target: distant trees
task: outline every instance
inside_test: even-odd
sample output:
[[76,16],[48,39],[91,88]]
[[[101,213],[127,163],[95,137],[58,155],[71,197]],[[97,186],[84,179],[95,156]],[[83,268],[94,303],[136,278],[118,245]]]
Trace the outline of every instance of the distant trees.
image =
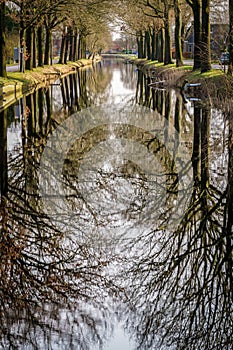
[[165,65],[172,63],[171,44],[172,44],[171,35],[171,29],[170,25],[171,21],[171,10],[172,6],[170,0],[165,0],[161,3],[157,1],[152,1],[148,0],[144,2],[145,10],[144,10],[146,15],[151,17],[160,19],[161,26],[160,30],[164,31],[164,36],[162,35],[160,36],[160,40],[164,40],[164,44],[160,46],[165,49],[164,50],[163,57],[163,61]]
[[68,8],[65,13],[65,19],[63,22],[63,32],[61,49],[59,62],[64,64],[68,60],[73,60],[86,58],[86,52],[88,48],[90,56],[94,55],[102,49],[105,45],[105,40],[109,42],[110,31],[108,25],[108,16],[110,7],[107,1],[103,1],[97,0],[98,1],[88,0],[90,1],[80,2],[77,6],[77,2]]
[[[183,21],[182,11],[181,9],[188,6],[181,0],[166,0],[162,2],[155,0],[145,0],[139,1],[129,0],[121,1],[121,6],[119,6],[122,10],[122,3],[124,3],[124,8],[127,7],[127,11],[118,10],[120,15],[124,11],[122,18],[126,23],[134,32],[137,37],[138,49],[138,54],[139,58],[143,58],[143,57],[154,60],[156,59],[160,62],[164,62],[165,65],[172,63],[172,40],[173,42],[171,24],[175,24],[175,53],[176,65],[179,66],[183,64],[182,52],[185,29],[185,15]],[[190,11],[186,11],[187,14]]]

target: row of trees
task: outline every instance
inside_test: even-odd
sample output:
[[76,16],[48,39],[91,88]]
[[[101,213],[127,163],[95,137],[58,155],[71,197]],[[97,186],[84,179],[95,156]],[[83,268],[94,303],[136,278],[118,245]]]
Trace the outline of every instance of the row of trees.
[[111,40],[108,24],[109,20],[109,6],[107,1],[93,0],[36,0],[32,2],[28,0],[16,0],[9,2],[4,0],[0,0],[0,76],[6,76],[6,10],[11,9],[7,13],[11,16],[18,25],[19,30],[20,52],[20,70],[29,69],[51,63],[52,39],[52,32],[55,31],[61,34],[62,38],[60,56],[60,63],[66,63],[67,60],[75,60],[87,57],[86,56],[87,41],[92,52],[100,50]]
[[[156,59],[166,65],[172,63],[171,45],[172,47],[171,27],[174,26],[175,42],[176,65],[180,67],[183,63],[182,49],[186,31],[192,21],[194,32],[194,69],[201,69],[202,73],[211,69],[210,40],[210,9],[215,8],[215,12],[219,18],[221,12],[225,7],[225,18],[227,3],[217,0],[192,0],[118,0],[113,3],[105,0],[36,0],[32,3],[28,0],[16,0],[9,2],[5,0],[0,0],[0,76],[6,76],[5,61],[5,34],[6,30],[5,26],[6,8],[11,4],[11,14],[18,23],[20,35],[20,70],[31,69],[37,65],[41,66],[51,63],[52,37],[52,31],[60,32],[62,38],[60,56],[60,63],[64,63],[68,60],[75,60],[86,57],[87,41],[90,52],[100,51],[110,42],[111,38],[109,26],[109,22],[119,19],[124,32],[133,34],[137,39],[138,51],[139,58]],[[233,58],[233,36],[232,32],[233,12],[233,1],[229,0],[229,33],[228,40],[231,62]],[[229,67],[229,72],[232,72],[232,62]]]
[[[125,0],[123,1],[118,1],[119,7],[119,16],[124,19],[127,25],[126,30],[133,33],[137,36],[138,50],[138,54],[140,58],[146,58],[162,62],[166,65],[172,63],[172,56],[171,52],[172,44],[172,27],[174,27],[176,63],[177,67],[183,64],[182,51],[184,40],[188,30],[193,27],[194,33],[194,69],[201,69],[202,73],[211,69],[210,38],[210,11],[212,12],[212,16],[218,23],[227,22],[227,1],[221,2],[214,0],[211,4],[210,0],[166,0],[162,1],[156,0]],[[231,12],[232,10],[232,1],[229,1],[229,6]]]

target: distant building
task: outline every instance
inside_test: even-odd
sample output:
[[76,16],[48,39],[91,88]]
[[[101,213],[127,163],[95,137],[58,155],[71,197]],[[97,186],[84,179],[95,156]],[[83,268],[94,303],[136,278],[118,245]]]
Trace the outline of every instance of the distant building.
[[193,26],[191,26],[187,32],[187,35],[184,42],[183,49],[183,57],[186,58],[193,58],[194,46],[194,35]]
[[[227,50],[228,42],[228,35],[229,25],[224,23],[211,23],[210,28],[210,38],[211,58],[214,59],[218,59],[221,52]],[[194,37],[193,26],[191,26],[189,31],[184,42],[183,50],[183,54],[184,58],[191,58],[193,57],[194,45]]]

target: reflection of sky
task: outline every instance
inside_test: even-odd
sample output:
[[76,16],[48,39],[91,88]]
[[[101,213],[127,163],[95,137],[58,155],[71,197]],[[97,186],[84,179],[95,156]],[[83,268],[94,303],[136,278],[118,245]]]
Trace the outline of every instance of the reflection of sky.
[[[114,105],[112,105],[113,110],[110,109],[110,118],[106,120],[106,124],[109,120],[112,122],[127,122],[137,126],[138,128],[142,127],[146,130],[156,130],[160,125],[159,118],[156,114],[156,118],[150,118],[150,114],[145,114],[147,118],[143,115],[139,117],[136,112],[138,110],[133,109],[130,116],[128,109],[125,115],[119,115],[119,119],[115,119],[114,111]],[[120,324],[116,323],[114,327],[112,338],[103,346],[103,350],[133,350],[135,347],[133,342],[130,342],[130,337],[124,331]],[[127,88],[122,80],[122,72],[118,69],[113,69],[113,78],[111,84],[111,92],[115,103],[120,103],[127,96],[131,96],[135,94],[132,90]],[[17,152],[17,150],[20,146],[22,142],[21,137],[21,123],[12,125],[8,129],[8,151],[11,153]],[[224,123],[222,118],[219,119],[217,115],[211,119],[211,126],[212,134],[215,138],[211,141],[220,152],[224,146],[222,136]],[[131,146],[132,142],[127,142],[124,149],[122,141],[118,144],[113,142],[116,138],[114,134],[114,130],[113,128],[110,138],[112,145],[118,145],[122,143],[122,152],[120,147],[116,147],[119,156],[125,157],[127,154],[127,160],[131,160],[130,155]],[[54,86],[54,94],[53,103],[61,104],[62,105],[60,92],[60,88]],[[211,168],[216,170],[219,165],[220,171],[222,165],[218,158],[211,158]],[[112,167],[108,157],[105,157],[105,161],[103,163],[103,170],[111,172]],[[88,156],[92,156],[91,165],[96,164],[98,165],[96,153],[93,153],[89,151]],[[150,161],[149,152],[147,157],[142,158],[144,167],[141,168],[144,170],[147,163],[143,160],[147,159],[151,170],[153,163]],[[106,141],[106,147],[100,149],[105,151],[106,153],[102,152],[101,156],[110,154],[110,147]],[[71,127],[76,126],[73,130],[78,130],[78,122],[75,115],[74,119],[77,124],[70,123]],[[138,162],[140,158],[140,152],[135,152]],[[99,350],[99,348],[90,346],[92,350]],[[83,113],[83,120],[87,121],[84,111]],[[155,165],[157,168],[160,162],[156,163],[156,156],[155,158]],[[96,125],[90,123],[90,127],[94,127]],[[105,122],[105,121],[101,116],[100,121]],[[83,182],[89,177],[83,177]],[[216,148],[214,156],[217,157]],[[221,183],[222,187],[224,184],[224,179]],[[96,202],[99,209],[99,203],[97,200]],[[134,148],[134,150],[140,150],[140,148]],[[131,200],[132,195],[127,197]],[[128,182],[117,182],[120,184]],[[125,193],[119,191],[119,194],[123,193],[123,196]],[[221,158],[222,161],[225,161],[225,158]],[[106,183],[111,185],[111,181]],[[161,124],[163,125],[163,120],[161,120]],[[101,203],[105,204],[103,199]],[[70,129],[64,128],[65,131]],[[99,150],[96,145],[95,149]],[[84,157],[83,163],[84,165],[85,158]],[[153,195],[153,191],[149,193]],[[149,202],[153,205],[153,201]],[[147,214],[151,214],[149,210]],[[189,111],[192,111],[191,106]],[[97,114],[94,115],[97,119]],[[146,209],[151,207],[146,206]],[[218,185],[219,183],[219,176],[218,178]],[[114,152],[111,153],[115,156]],[[223,165],[228,163],[224,162]],[[66,140],[65,136],[63,140]],[[55,146],[55,152],[57,149]],[[125,152],[128,150],[129,153]],[[174,109],[175,104],[173,104]],[[83,128],[85,129],[83,123]],[[120,118],[124,117],[124,119]],[[111,186],[109,186],[110,190]],[[110,128],[111,130],[111,123]]]
[[[135,344],[131,341],[130,340],[128,336],[124,331],[122,327],[119,324],[115,326],[114,329],[113,337],[107,342],[103,348],[103,350],[131,350],[135,349]],[[96,350],[98,349],[94,349],[92,350]]]
[[9,116],[7,113],[7,118],[9,125],[7,128],[7,148],[8,154],[20,153],[19,152],[19,150],[22,146],[22,122],[21,117],[22,119],[20,107],[19,103],[16,102],[13,109],[14,111],[14,121],[11,117],[11,113]]
[[116,69],[113,71],[113,75],[111,83],[112,91],[112,96],[114,96],[114,101],[117,103],[121,102],[127,95],[131,95],[132,93],[132,89],[129,89],[124,86],[124,83],[121,78],[121,71]]
[[15,125],[8,128],[7,133],[8,151],[8,153],[13,153],[17,152],[18,154],[18,151],[22,144],[22,135],[21,124],[19,123]]

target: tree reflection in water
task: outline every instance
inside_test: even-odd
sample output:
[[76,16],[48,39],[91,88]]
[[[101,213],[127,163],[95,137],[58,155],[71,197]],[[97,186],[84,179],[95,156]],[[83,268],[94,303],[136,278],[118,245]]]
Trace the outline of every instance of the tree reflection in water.
[[[48,215],[39,187],[41,161],[51,133],[73,114],[94,104],[100,105],[110,97],[111,71],[101,67],[91,74],[86,71],[79,71],[79,75],[71,75],[55,85],[36,92],[21,101],[22,117],[21,121],[22,143],[10,156],[7,147],[7,112],[1,112],[0,119],[1,213],[0,312],[1,316],[0,335],[0,347],[10,349],[24,348],[37,349],[91,349],[98,344],[100,349],[110,334],[115,316],[120,318],[132,337],[137,339],[138,349],[150,349],[227,350],[232,348],[232,214],[233,193],[232,116],[227,114],[228,128],[228,162],[221,164],[218,141],[212,134],[218,129],[209,107],[195,103],[193,114],[185,107],[179,94],[170,90],[152,90],[148,88],[148,80],[140,71],[135,73],[130,65],[119,67],[124,86],[128,88],[134,83],[127,74],[138,74],[136,101],[142,107],[149,107],[155,111],[148,126],[130,99],[134,119],[117,121],[113,115],[112,120],[92,128],[74,141],[67,151],[62,168],[62,185],[67,206],[74,212],[70,223],[60,215]],[[179,195],[183,175],[189,172],[192,166],[193,180],[188,204],[182,205],[183,197]],[[115,155],[110,143],[119,147],[120,160],[110,164],[103,161],[100,156]],[[150,166],[154,173],[147,172],[141,160],[146,155],[155,162]],[[45,172],[55,181],[54,163],[46,163]],[[124,229],[127,233],[127,239],[111,235],[115,230]],[[191,162],[182,162],[181,155],[184,150],[190,153]],[[94,163],[101,171],[85,175]],[[55,183],[51,181],[49,190],[55,200]],[[83,218],[79,211],[84,207],[90,215]],[[80,117],[79,126],[81,130],[86,120]],[[130,106],[120,106],[119,110],[126,110]],[[118,206],[112,206],[116,199],[120,200]],[[55,155],[59,160],[60,155],[58,149]],[[146,149],[148,153],[140,153],[141,149]],[[171,125],[177,130],[172,134]],[[84,196],[92,190],[90,197]],[[139,234],[131,236],[137,229]],[[128,153],[124,153],[126,143]],[[89,237],[86,232],[92,231]],[[87,167],[83,168],[84,160]],[[131,155],[136,150],[137,154]]]
[[[1,112],[0,118],[1,164],[1,227],[0,298],[1,302],[0,307],[1,322],[0,329],[0,347],[6,349],[28,348],[35,349],[47,349],[56,347],[60,349],[89,349],[97,343],[100,347],[111,332],[111,321],[107,322],[111,317],[113,311],[106,299],[116,294],[116,288],[114,282],[104,271],[110,262],[109,255],[94,249],[85,242],[81,243],[66,235],[65,228],[59,227],[59,217],[55,226],[44,211],[40,196],[38,184],[38,171],[40,164],[40,159],[49,134],[54,129],[61,119],[61,114],[57,108],[52,116],[51,89],[55,90],[55,86],[45,90],[45,99],[41,90],[26,97],[21,101],[22,123],[22,144],[9,155],[7,147],[7,115],[5,111]],[[111,255],[111,262],[115,259]]]
[[[1,321],[1,343],[3,348],[16,348],[26,344],[35,349],[49,348],[58,341],[59,349],[70,347],[76,349],[78,343],[80,349],[89,349],[91,343],[102,344],[110,326],[106,324],[105,319],[110,317],[110,311],[104,301],[107,295],[114,293],[116,288],[111,280],[104,275],[103,270],[109,262],[108,258],[84,244],[78,246],[77,241],[69,240],[59,228],[52,225],[49,220],[43,213],[36,189],[36,183],[35,160],[29,155],[25,158],[19,158],[15,160],[12,168],[10,163],[8,168],[9,174],[8,191],[2,199],[1,206],[2,227],[1,232]],[[27,162],[27,181],[23,181],[24,174],[14,173],[15,168],[22,170],[25,162]]]
[[[128,272],[127,294],[134,311],[129,317],[128,326],[136,336],[138,343],[138,349],[223,349],[232,349],[233,304],[232,265],[232,174],[232,115],[229,116],[228,159],[228,177],[223,186],[219,185],[216,173],[210,179],[210,108],[196,105],[195,110],[193,153],[193,164],[194,184],[193,193],[188,208],[184,213],[183,218],[178,227],[172,231],[163,229],[154,230],[134,243],[134,258]],[[214,158],[216,156],[213,151],[212,161],[219,165]]]

